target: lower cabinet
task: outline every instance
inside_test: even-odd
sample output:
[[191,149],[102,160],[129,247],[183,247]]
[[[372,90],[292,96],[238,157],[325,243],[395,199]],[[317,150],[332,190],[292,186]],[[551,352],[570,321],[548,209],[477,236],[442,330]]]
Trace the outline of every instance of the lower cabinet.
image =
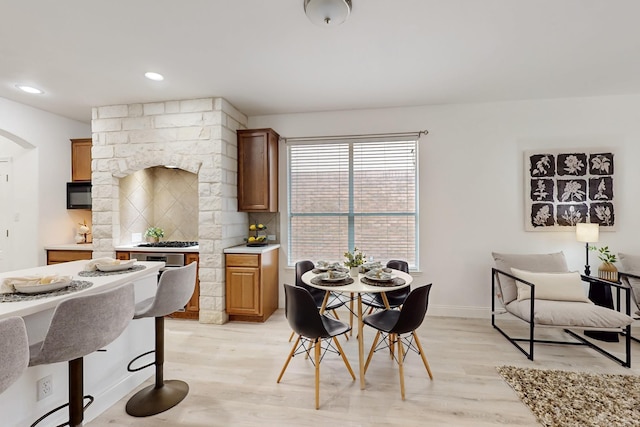
[[[194,319],[197,320],[199,319],[199,299],[200,295],[199,288],[199,276],[197,271],[196,273],[196,281],[194,291],[191,298],[187,303],[183,311],[176,312],[171,315],[171,317],[178,318]],[[188,265],[195,261],[195,262],[199,262],[199,254],[195,253],[185,253],[185,265]]]
[[230,320],[250,321],[263,322],[278,308],[278,250],[271,250],[258,254],[225,254],[226,268],[226,310]]
[[92,259],[92,250],[52,250],[46,249],[47,259],[47,265],[55,264],[79,260],[88,260]]

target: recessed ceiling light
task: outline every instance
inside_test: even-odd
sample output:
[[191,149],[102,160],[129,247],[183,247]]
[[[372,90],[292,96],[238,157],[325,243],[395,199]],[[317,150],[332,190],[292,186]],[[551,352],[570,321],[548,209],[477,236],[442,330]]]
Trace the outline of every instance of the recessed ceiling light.
[[146,72],[145,75],[145,77],[151,80],[157,81],[161,81],[164,80],[164,76],[158,73],[154,72]]
[[43,94],[44,92],[42,90],[35,88],[31,86],[23,85],[16,85],[16,87],[27,93],[34,94]]

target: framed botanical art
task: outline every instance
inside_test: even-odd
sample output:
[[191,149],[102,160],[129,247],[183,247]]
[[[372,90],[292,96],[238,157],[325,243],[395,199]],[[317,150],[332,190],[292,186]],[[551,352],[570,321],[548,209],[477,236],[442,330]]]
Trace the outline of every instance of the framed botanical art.
[[597,223],[604,229],[615,230],[616,220],[614,178],[614,153],[610,150],[565,150],[559,151],[545,150],[543,151],[526,151],[524,158],[525,194],[525,230],[530,231],[566,231],[580,222]]

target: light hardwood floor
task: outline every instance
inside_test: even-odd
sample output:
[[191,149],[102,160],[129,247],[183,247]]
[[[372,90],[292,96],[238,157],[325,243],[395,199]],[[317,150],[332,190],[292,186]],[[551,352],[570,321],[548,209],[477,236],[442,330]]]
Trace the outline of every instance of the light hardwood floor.
[[[124,412],[125,398],[96,419],[86,424],[91,427],[116,426],[311,426],[337,425],[342,426],[537,426],[536,420],[494,369],[499,365],[627,374],[638,374],[640,365],[640,344],[631,343],[637,359],[630,369],[624,368],[584,346],[539,345],[534,363],[528,360],[492,328],[488,319],[466,319],[427,316],[418,332],[434,376],[431,382],[418,355],[410,352],[405,362],[406,401],[401,401],[397,365],[383,352],[375,354],[366,376],[366,389],[361,391],[358,380],[352,381],[340,357],[329,353],[321,363],[320,410],[314,409],[314,371],[311,361],[299,356],[293,358],[280,384],[275,381],[291,347],[288,341],[290,331],[282,310],[278,310],[264,324],[234,322],[219,326],[184,320],[165,321],[166,350],[165,379],[182,379],[190,384],[190,394],[179,405],[159,415],[145,418],[132,418]],[[358,365],[356,332],[348,342],[342,337],[340,341],[356,374]],[[365,349],[367,352],[375,332],[365,327]],[[561,338],[562,331],[552,329],[547,336]],[[347,313],[339,312],[344,319]]]

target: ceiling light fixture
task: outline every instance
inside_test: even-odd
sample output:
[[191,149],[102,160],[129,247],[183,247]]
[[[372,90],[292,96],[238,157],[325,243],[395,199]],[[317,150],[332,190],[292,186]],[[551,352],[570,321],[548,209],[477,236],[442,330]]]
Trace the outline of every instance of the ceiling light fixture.
[[41,90],[31,86],[23,85],[16,85],[16,87],[27,93],[32,94],[42,94],[45,92]]
[[352,4],[351,0],[304,0],[304,10],[311,22],[320,26],[337,26],[341,24],[346,20],[350,13],[352,8]]
[[146,78],[152,80],[156,81],[160,81],[164,80],[164,76],[158,73],[154,72],[146,72],[145,75]]

